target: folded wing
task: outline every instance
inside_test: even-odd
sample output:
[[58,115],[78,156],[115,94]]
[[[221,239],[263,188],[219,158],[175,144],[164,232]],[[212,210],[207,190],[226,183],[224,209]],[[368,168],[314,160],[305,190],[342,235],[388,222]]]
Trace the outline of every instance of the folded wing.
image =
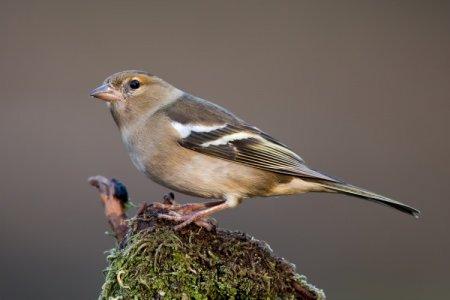
[[306,166],[302,158],[289,149],[283,144],[256,128],[245,124],[222,124],[224,125],[211,126],[209,131],[205,128],[196,128],[192,125],[188,134],[180,140],[180,144],[184,147],[205,154],[233,161],[257,168],[277,173],[301,177],[313,178],[336,182],[338,181],[311,169]]

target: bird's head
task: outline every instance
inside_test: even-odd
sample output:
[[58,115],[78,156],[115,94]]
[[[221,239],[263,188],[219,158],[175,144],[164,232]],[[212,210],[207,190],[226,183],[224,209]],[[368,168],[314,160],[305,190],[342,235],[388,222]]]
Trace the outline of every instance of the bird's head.
[[118,123],[132,119],[140,116],[178,98],[182,92],[163,80],[144,71],[130,70],[117,73],[110,76],[98,87],[93,90],[90,95],[96,98],[106,101]]

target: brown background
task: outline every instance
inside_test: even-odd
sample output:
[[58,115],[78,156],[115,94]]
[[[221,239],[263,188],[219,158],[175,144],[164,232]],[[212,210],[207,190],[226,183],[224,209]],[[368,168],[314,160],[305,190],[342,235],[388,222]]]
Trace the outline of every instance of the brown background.
[[[113,245],[113,240],[103,234],[107,228],[95,190],[87,185],[86,178],[97,173],[118,177],[127,183],[135,202],[159,199],[167,190],[147,180],[130,163],[108,111],[102,103],[89,98],[89,91],[111,73],[130,68],[145,69],[194,94],[217,102],[291,146],[312,166],[353,183],[397,198],[422,210],[423,217],[417,220],[383,207],[343,196],[320,194],[249,200],[239,208],[217,216],[222,227],[243,230],[269,242],[277,254],[287,258],[333,299],[439,299],[450,297],[449,184],[450,6],[448,1],[331,1],[327,2],[305,1],[202,1],[116,1],[99,2],[57,1],[2,1],[0,15],[1,87],[0,130],[0,221],[0,298],[93,299],[97,297],[103,278],[102,271],[106,265],[104,251]],[[193,200],[178,194],[178,199]]]

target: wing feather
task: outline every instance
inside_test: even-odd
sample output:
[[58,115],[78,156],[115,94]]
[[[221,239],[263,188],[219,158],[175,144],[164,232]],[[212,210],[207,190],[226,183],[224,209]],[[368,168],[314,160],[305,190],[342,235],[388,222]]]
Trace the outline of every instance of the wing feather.
[[227,124],[225,127],[208,131],[197,132],[193,131],[186,137],[180,140],[180,144],[184,147],[205,154],[210,155],[240,163],[257,168],[277,173],[301,177],[315,178],[329,181],[338,182],[338,181],[316,171],[309,169],[301,158],[283,144],[256,128],[246,125]]

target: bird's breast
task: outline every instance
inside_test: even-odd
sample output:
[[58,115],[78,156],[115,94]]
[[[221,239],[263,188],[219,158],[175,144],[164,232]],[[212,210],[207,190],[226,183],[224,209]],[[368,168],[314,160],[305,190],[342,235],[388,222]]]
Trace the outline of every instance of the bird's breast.
[[121,130],[121,134],[122,140],[128,153],[133,164],[139,171],[143,173],[147,173],[147,160],[146,158],[148,150],[145,149],[144,146],[140,140],[139,132],[138,128],[129,128]]

